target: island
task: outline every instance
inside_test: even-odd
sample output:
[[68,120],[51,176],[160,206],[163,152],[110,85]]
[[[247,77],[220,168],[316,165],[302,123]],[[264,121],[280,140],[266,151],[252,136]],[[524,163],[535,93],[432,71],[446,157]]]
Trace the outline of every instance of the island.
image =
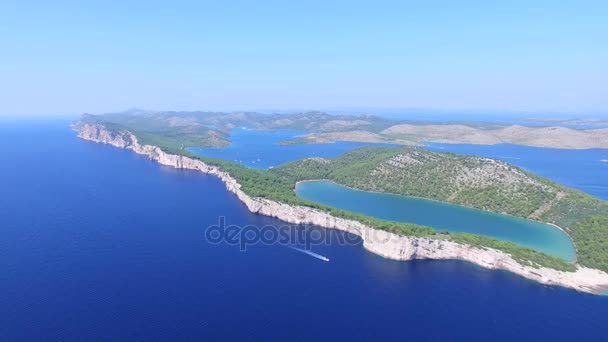
[[[216,118],[204,124],[184,115],[130,112],[126,114],[85,115],[72,126],[81,138],[132,150],[137,153],[146,155],[164,165],[196,170],[219,177],[226,185],[227,190],[235,194],[251,212],[278,218],[289,223],[318,225],[322,227],[341,230],[360,236],[366,249],[381,256],[397,260],[428,259],[455,259],[468,261],[486,268],[506,270],[543,284],[563,286],[598,295],[608,289],[608,205],[605,201],[555,183],[503,162],[487,158],[469,157],[446,153],[432,152],[412,146],[397,148],[366,148],[354,150],[334,159],[309,158],[274,167],[270,170],[250,169],[232,161],[203,157],[189,152],[186,147],[204,145],[226,145],[229,136],[225,130],[239,127],[236,123],[251,117],[264,118],[250,123],[261,129],[273,125],[280,128],[328,127],[360,125],[363,118],[345,118],[326,120],[323,113],[279,117],[254,113],[237,113],[234,120],[210,113],[207,119]],[[512,243],[478,235],[440,231],[421,225],[383,220],[335,208],[300,198],[293,192],[297,182],[312,179],[326,179],[357,189],[421,197],[550,223],[563,230],[571,237],[577,252],[576,262],[571,262]],[[380,127],[385,123],[383,119],[366,118]],[[320,116],[318,122],[312,116]]]
[[491,122],[435,122],[391,119],[372,115],[332,115],[322,112],[304,112],[281,114],[266,114],[255,112],[238,112],[234,113],[212,112],[168,112],[131,109],[123,112],[104,114],[100,117],[110,125],[118,125],[129,129],[147,143],[153,143],[162,138],[164,144],[177,144],[172,147],[220,147],[229,145],[229,133],[233,128],[244,127],[260,130],[275,130],[282,129],[307,131],[297,141],[289,140],[285,144],[302,143],[329,143],[339,141],[386,143],[404,145],[423,145],[427,143],[456,143],[489,145],[507,143],[528,146],[573,149],[608,148],[608,128],[580,129],[561,126],[541,125],[530,126]]

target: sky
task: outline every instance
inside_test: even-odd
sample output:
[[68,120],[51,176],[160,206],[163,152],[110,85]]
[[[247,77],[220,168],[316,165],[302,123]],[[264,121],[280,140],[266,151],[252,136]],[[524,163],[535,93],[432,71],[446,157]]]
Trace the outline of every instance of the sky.
[[570,113],[608,115],[608,1],[303,1],[88,1],[0,1],[0,115],[70,114],[114,112],[133,107],[158,110],[223,110],[367,108],[427,109],[445,111],[481,110],[505,112]]

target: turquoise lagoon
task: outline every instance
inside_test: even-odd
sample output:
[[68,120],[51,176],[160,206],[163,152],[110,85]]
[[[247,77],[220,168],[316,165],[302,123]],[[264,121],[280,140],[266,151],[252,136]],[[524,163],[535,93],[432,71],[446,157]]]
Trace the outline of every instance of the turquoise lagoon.
[[362,191],[351,189],[329,181],[311,181],[297,184],[296,192],[299,197],[330,206],[386,220],[413,223],[429,226],[439,230],[447,230],[451,232],[461,232],[478,234],[527,246],[536,250],[571,261],[575,259],[575,250],[570,238],[562,231],[549,225],[506,215],[498,214],[425,199],[396,195]]

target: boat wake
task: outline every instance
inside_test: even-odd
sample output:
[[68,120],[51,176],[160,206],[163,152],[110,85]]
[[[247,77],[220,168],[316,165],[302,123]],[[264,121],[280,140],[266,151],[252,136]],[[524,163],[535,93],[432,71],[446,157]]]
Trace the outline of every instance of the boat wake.
[[311,256],[324,261],[329,262],[329,258],[326,257],[308,250],[303,249],[291,246],[286,246],[292,249],[300,252]]

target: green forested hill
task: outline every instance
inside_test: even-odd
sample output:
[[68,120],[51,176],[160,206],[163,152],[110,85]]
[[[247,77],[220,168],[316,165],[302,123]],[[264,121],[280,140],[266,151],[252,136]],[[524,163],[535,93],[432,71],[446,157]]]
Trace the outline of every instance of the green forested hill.
[[273,173],[294,181],[310,179],[329,179],[352,188],[426,198],[555,224],[565,229],[573,239],[576,245],[578,262],[583,265],[608,270],[608,203],[579,191],[565,187],[506,163],[494,159],[435,152],[413,147],[399,148],[362,148],[348,152],[334,159],[313,158],[291,162],[271,169]]

